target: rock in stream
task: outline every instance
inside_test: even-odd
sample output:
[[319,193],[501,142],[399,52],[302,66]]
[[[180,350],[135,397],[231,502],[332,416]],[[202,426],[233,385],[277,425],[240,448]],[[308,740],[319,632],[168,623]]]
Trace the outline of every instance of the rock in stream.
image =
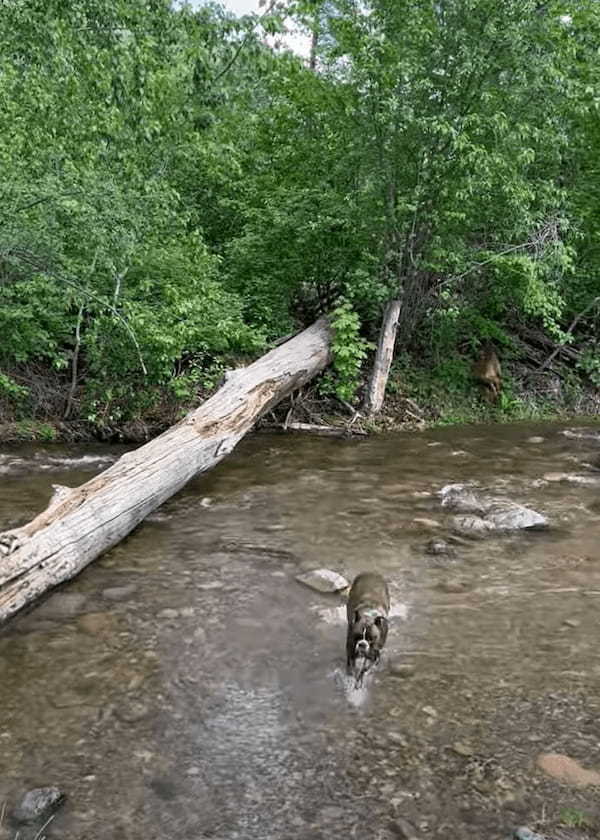
[[62,802],[64,798],[64,794],[55,786],[32,789],[25,794],[20,802],[13,812],[13,817],[16,822],[22,824],[31,823],[48,817]]
[[459,484],[452,484],[444,486],[440,492],[443,507],[458,514],[451,518],[452,529],[462,535],[481,538],[493,531],[505,532],[526,529],[542,529],[548,527],[548,520],[541,514],[532,509],[506,498],[496,497],[488,497],[482,493],[476,493],[470,486]]

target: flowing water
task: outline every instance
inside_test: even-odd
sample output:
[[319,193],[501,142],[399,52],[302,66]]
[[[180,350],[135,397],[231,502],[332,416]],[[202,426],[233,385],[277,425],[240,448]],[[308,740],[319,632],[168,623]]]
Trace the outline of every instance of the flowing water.
[[[562,786],[534,768],[538,753],[561,752],[600,770],[600,485],[598,428],[549,425],[447,429],[350,441],[259,435],[248,439],[214,471],[198,479],[148,518],[129,538],[0,633],[0,808],[7,803],[0,838],[15,838],[9,810],[28,788],[56,784],[67,800],[43,833],[51,840],[300,840],[407,837],[409,820],[417,838],[507,840],[516,825],[542,826],[552,838],[597,836],[568,828],[564,813],[600,815],[592,789]],[[391,583],[393,614],[385,657],[365,691],[354,695],[343,678],[345,628],[342,596],[319,594],[294,580],[298,573],[314,567],[326,567],[349,577],[366,568],[380,571]],[[2,450],[0,457],[0,528],[25,522],[46,505],[53,483],[79,485],[121,453],[113,448],[35,447]],[[529,505],[550,518],[550,530],[455,543],[452,555],[430,555],[425,548],[431,537],[449,538],[438,492],[446,483],[466,481]],[[577,473],[585,483],[543,479],[548,472]],[[19,828],[21,840],[35,837],[37,828]]]

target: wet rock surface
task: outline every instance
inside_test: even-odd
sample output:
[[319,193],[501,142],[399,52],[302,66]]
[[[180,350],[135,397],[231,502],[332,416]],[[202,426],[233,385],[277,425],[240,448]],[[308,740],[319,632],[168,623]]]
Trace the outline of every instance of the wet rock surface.
[[35,615],[38,620],[62,620],[73,617],[82,612],[88,599],[87,595],[83,593],[62,591],[57,593],[51,593],[49,597],[35,609]]
[[321,593],[328,593],[337,592],[345,589],[349,586],[349,582],[343,576],[336,572],[329,569],[321,569],[311,570],[296,576],[297,581]]
[[40,788],[32,789],[25,794],[14,810],[12,816],[14,821],[19,824],[26,824],[40,821],[47,818],[57,809],[64,799],[64,795],[60,789],[56,787],[51,786]]
[[123,586],[109,587],[102,591],[102,596],[109,601],[118,601],[127,600],[131,598],[135,595],[137,588],[135,584],[128,584]]
[[[37,609],[19,618],[0,635],[0,805],[8,803],[0,840],[15,840],[10,815],[26,789],[54,779],[69,796],[43,834],[50,840],[328,840],[339,837],[392,840],[403,835],[424,840],[508,840],[521,825],[549,840],[598,840],[598,787],[565,783],[536,766],[537,756],[550,753],[573,758],[586,773],[600,770],[600,673],[597,636],[600,576],[597,487],[539,480],[546,472],[578,472],[591,457],[589,439],[561,436],[559,426],[453,430],[351,442],[261,436],[241,443],[239,452],[183,490],[123,543],[53,596],[75,593],[80,599],[42,620]],[[349,581],[363,569],[376,569],[389,580],[392,599],[390,630],[382,661],[365,691],[350,690],[344,680],[345,596],[298,585],[296,574],[322,568],[334,570]],[[487,518],[487,511],[465,512],[441,507],[437,489],[443,484],[462,484],[486,498],[509,498],[562,526],[544,531],[490,531],[482,541],[450,533],[451,516]],[[79,459],[68,476],[24,471],[0,498],[0,518],[11,519],[17,510],[36,508],[54,480],[73,486],[90,477]],[[457,551],[453,560],[423,552],[428,539],[440,539]],[[44,821],[20,828],[20,840],[33,840]],[[532,436],[544,437],[543,445],[526,442]]]
[[463,484],[446,485],[440,492],[443,508],[459,513],[451,519],[453,528],[457,533],[468,536],[481,537],[492,531],[508,531],[542,529],[548,527],[548,520],[536,511],[512,500],[504,498],[487,496]]

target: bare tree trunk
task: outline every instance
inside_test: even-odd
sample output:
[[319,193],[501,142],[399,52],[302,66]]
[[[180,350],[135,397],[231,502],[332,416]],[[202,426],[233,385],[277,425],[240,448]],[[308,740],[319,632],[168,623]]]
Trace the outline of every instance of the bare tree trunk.
[[326,318],[322,318],[309,328],[247,367],[235,371],[217,393],[177,424],[149,443],[124,455],[111,467],[78,488],[58,488],[47,509],[23,527],[0,534],[0,624],[53,587],[73,577],[98,556],[119,542],[152,511],[184,486],[191,478],[212,467],[229,454],[258,418],[294,390],[308,382],[330,362],[330,327]]
[[84,307],[82,303],[78,312],[75,335],[75,344],[73,352],[72,363],[71,383],[66,406],[63,416],[65,421],[70,415],[77,386],[78,376],[78,369],[79,355],[81,344],[81,327],[83,319]]
[[400,299],[393,299],[387,304],[382,321],[375,360],[364,403],[364,408],[367,414],[372,416],[380,411],[383,405],[386,387],[393,356],[401,304]]

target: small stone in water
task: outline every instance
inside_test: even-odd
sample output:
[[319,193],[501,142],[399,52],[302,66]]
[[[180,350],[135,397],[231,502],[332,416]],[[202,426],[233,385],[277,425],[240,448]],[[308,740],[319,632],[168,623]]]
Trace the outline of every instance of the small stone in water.
[[137,588],[135,584],[130,584],[121,586],[108,588],[102,591],[102,596],[109,600],[117,601],[126,599],[135,593]]
[[526,440],[528,441],[526,442],[533,444],[539,444],[543,443],[545,439],[541,436],[532,436]]
[[347,580],[341,575],[331,570],[330,569],[314,569],[305,573],[296,576],[297,581],[319,592],[326,593],[337,592],[347,588],[349,585]]
[[569,618],[565,620],[562,623],[568,627],[575,628],[579,626],[580,626],[580,621],[576,619]]
[[457,741],[452,746],[453,751],[459,755],[466,757],[473,755],[473,749],[469,746],[463,742]]
[[433,707],[429,706],[425,706],[421,709],[427,716],[432,717],[437,717],[437,712]]
[[415,830],[410,822],[402,818],[396,818],[390,825],[391,830],[393,831],[396,837],[400,838],[400,840],[418,840]]
[[464,592],[466,588],[466,584],[459,580],[450,579],[450,580],[441,581],[438,585],[438,588],[442,591],[449,594],[456,594]]
[[101,635],[111,633],[114,629],[116,621],[113,615],[107,612],[96,612],[84,614],[77,619],[77,623],[80,630],[91,635]]
[[438,539],[432,539],[427,543],[426,547],[426,551],[428,554],[437,556],[440,555],[449,555],[453,553],[452,549],[444,540]]
[[177,618],[178,614],[177,610],[169,608],[165,608],[158,613],[157,616],[159,618],[168,620]]
[[13,813],[14,819],[20,823],[29,823],[43,818],[60,805],[64,798],[64,794],[56,787],[46,787],[31,790],[27,792]]
[[390,664],[390,674],[395,677],[402,678],[409,678],[415,675],[415,668],[412,664],[406,663],[399,663],[395,664]]
[[560,482],[568,480],[568,473],[560,472],[548,472],[543,475],[543,480],[550,482]]
[[129,702],[125,701],[125,704],[116,710],[116,715],[122,722],[134,724],[140,721],[148,715],[149,709],[146,705],[136,700]]
[[417,517],[413,519],[413,524],[420,525],[425,528],[432,529],[437,529],[441,527],[441,523],[435,520],[424,517]]
[[520,827],[515,830],[513,835],[514,840],[544,840],[543,836],[537,833],[532,831],[526,827]]
[[39,606],[36,611],[36,617],[52,620],[59,620],[73,617],[81,612],[87,600],[87,594],[76,592],[60,592],[53,595],[46,601]]

